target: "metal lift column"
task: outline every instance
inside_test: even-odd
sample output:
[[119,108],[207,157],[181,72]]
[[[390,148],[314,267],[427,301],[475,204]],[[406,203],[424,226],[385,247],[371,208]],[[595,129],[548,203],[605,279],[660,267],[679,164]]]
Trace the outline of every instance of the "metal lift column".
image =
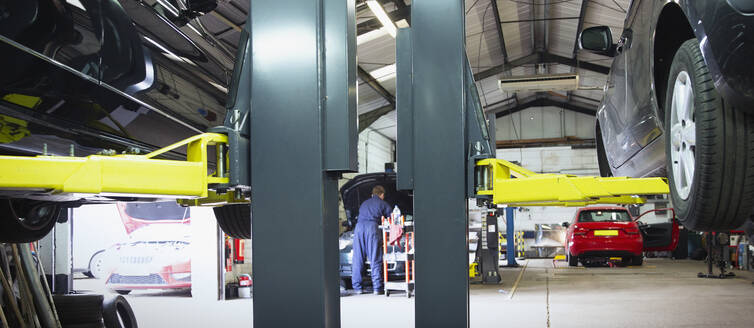
[[251,143],[253,280],[254,284],[253,321],[255,327],[340,327],[337,179],[341,172],[357,170],[355,19],[355,1],[301,0],[256,0],[252,1],[249,19],[252,60],[250,90],[237,90],[251,93],[250,139]]
[[[469,323],[468,280],[467,154],[465,122],[466,118],[466,74],[464,0],[412,0],[410,34],[398,33],[409,37],[412,50],[413,77],[399,75],[399,85],[407,80],[411,85],[409,111],[399,112],[399,130],[410,130],[409,139],[399,139],[397,143],[408,143],[414,153],[401,158],[403,152],[399,148],[398,173],[413,172],[413,181],[398,181],[404,189],[412,189],[407,184],[413,184],[416,252],[416,294],[415,315],[417,327],[467,327]],[[403,101],[399,87],[399,102]],[[404,50],[398,49],[399,57]]]

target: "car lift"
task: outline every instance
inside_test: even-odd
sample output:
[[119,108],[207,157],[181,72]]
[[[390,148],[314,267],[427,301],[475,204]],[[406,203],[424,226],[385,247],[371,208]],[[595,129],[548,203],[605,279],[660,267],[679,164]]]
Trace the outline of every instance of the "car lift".
[[[103,201],[152,199],[166,197],[181,199],[188,205],[214,205],[255,200],[253,224],[255,284],[254,325],[337,327],[340,321],[336,281],[337,273],[337,220],[329,220],[329,213],[337,213],[337,179],[340,173],[354,171],[356,159],[355,71],[355,30],[354,9],[351,2],[277,0],[252,3],[250,23],[245,25],[234,74],[241,77],[230,89],[235,96],[224,128],[192,137],[145,155],[92,155],[85,157],[35,156],[0,156],[0,191],[30,190],[46,195],[98,198]],[[668,194],[667,181],[659,178],[640,179],[584,177],[561,174],[538,174],[494,157],[494,143],[478,95],[464,47],[463,2],[455,0],[416,0],[412,2],[412,27],[399,30],[397,42],[398,175],[398,189],[414,190],[417,254],[417,276],[416,325],[421,327],[444,326],[468,326],[467,207],[467,198],[476,198],[489,208],[507,206],[581,206],[597,203],[629,204],[643,202],[637,195]],[[294,258],[315,269],[308,276],[278,270]],[[161,159],[160,154],[174,153],[187,145],[186,161]],[[297,309],[297,315],[281,317],[276,312],[281,308]],[[288,245],[298,242],[304,246],[278,248],[272,255],[268,245]],[[295,52],[284,42],[269,42],[289,38],[297,40]],[[290,201],[294,185],[298,196],[294,205]],[[280,90],[298,90],[294,97]],[[215,156],[210,158],[209,146],[215,146]],[[251,194],[245,181],[255,184]],[[244,129],[248,139],[237,137]],[[283,31],[279,26],[297,26]],[[299,255],[303,248],[309,256]]]

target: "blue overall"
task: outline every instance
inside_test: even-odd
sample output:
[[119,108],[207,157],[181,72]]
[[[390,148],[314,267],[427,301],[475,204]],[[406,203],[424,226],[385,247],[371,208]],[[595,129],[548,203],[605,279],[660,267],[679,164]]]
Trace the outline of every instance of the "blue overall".
[[378,227],[381,222],[381,217],[389,217],[391,213],[389,204],[381,199],[377,196],[372,196],[371,198],[363,202],[359,209],[359,214],[356,226],[354,232],[353,247],[352,270],[352,283],[355,290],[362,290],[362,276],[365,259],[370,261],[373,290],[383,290],[383,284],[382,272],[383,268],[383,255],[379,245],[382,241],[380,230]]

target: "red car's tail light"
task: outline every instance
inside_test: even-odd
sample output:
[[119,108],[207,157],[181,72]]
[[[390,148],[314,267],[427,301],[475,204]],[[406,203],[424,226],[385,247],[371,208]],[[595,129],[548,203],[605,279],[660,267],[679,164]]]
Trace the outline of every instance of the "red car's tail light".
[[588,232],[590,230],[582,227],[579,227],[574,230],[574,235],[586,235]]
[[635,227],[630,227],[622,229],[628,234],[634,235],[635,234],[639,234],[639,229]]

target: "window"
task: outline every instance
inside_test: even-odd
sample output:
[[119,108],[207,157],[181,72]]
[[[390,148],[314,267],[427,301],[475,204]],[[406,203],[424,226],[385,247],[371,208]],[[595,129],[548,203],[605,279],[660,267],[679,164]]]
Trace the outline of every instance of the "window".
[[632,221],[630,216],[628,212],[624,210],[588,210],[580,212],[578,222],[628,222]]

